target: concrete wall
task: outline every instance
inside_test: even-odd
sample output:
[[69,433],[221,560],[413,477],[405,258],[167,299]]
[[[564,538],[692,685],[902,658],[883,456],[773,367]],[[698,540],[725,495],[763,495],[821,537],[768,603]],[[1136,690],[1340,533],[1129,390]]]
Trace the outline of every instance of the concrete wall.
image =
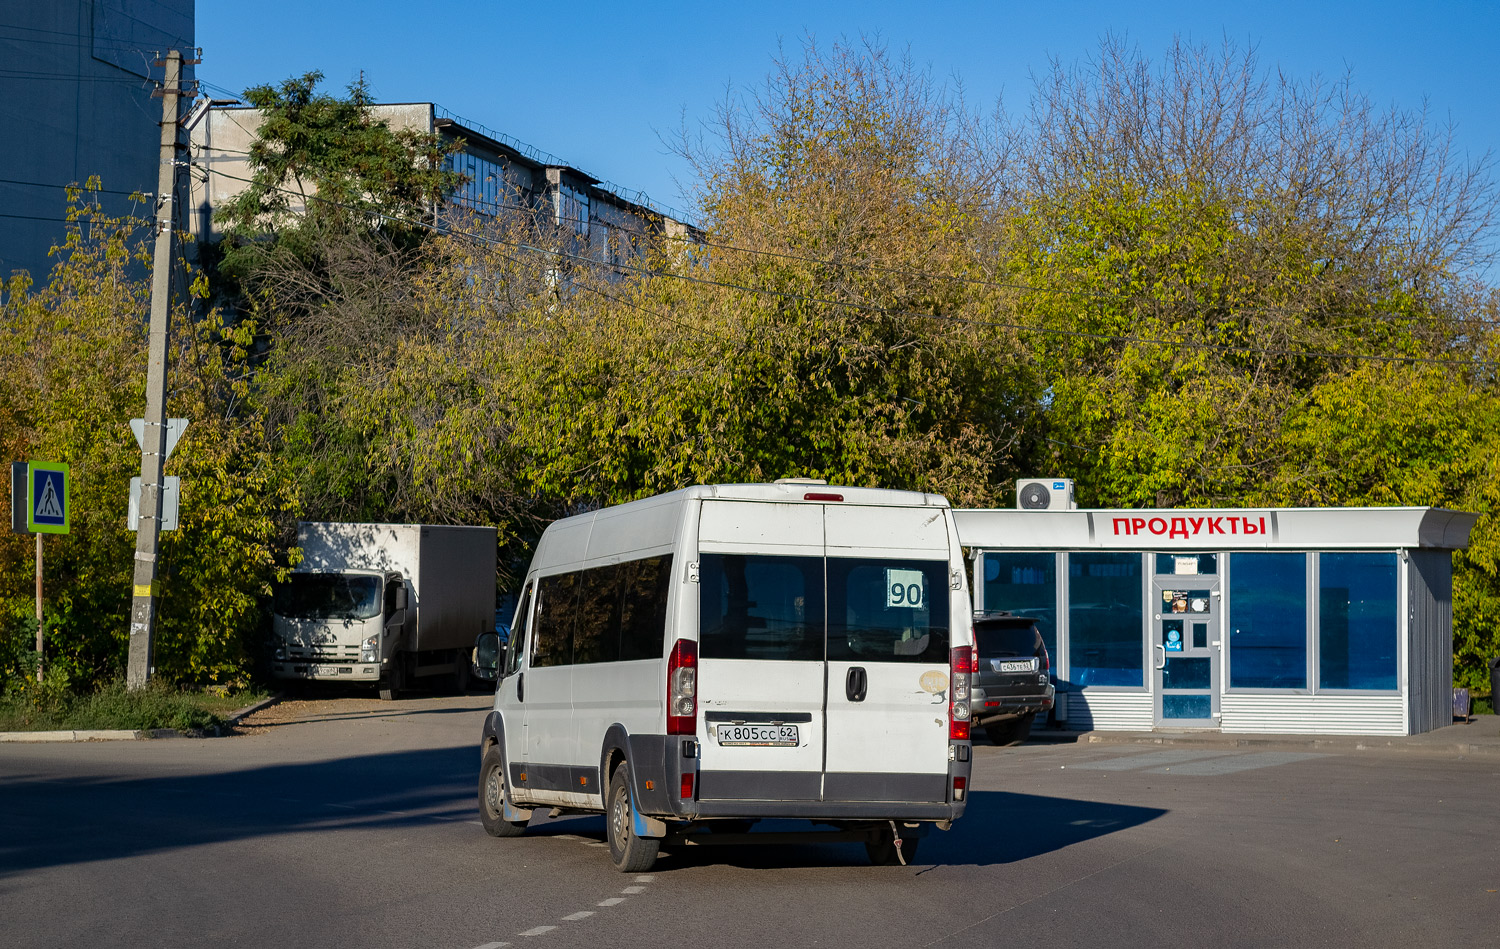
[[[157,183],[161,102],[150,95],[163,71],[150,62],[171,47],[188,51],[194,43],[194,0],[6,0],[0,20],[0,60],[6,71],[0,103],[0,128],[4,128],[4,144],[0,146],[0,178],[32,184],[0,183],[0,243],[0,279],[17,270],[28,270],[36,282],[44,282],[53,263],[47,251],[65,239],[65,186],[98,175],[109,191],[154,191]],[[131,203],[125,194],[102,194],[99,202],[108,213],[151,215],[153,206]]]

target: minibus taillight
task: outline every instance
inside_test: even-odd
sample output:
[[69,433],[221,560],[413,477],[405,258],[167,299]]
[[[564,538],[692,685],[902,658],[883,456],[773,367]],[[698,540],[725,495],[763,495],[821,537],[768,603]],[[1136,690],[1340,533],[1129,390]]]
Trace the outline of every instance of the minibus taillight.
[[696,693],[697,653],[696,642],[679,639],[675,644],[670,655],[667,679],[667,734],[672,735],[694,735],[696,731]]
[[804,493],[804,500],[811,501],[836,502],[841,502],[845,499],[842,494],[817,492]]
[[969,740],[971,719],[970,706],[970,676],[975,667],[974,651],[972,646],[961,646],[950,649],[950,740]]

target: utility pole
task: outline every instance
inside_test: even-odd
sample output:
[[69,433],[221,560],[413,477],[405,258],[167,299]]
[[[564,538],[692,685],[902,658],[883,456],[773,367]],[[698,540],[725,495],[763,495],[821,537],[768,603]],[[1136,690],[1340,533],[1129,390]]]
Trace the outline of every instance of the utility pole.
[[133,572],[134,579],[126,685],[132,690],[143,689],[154,672],[153,647],[156,617],[156,576],[166,451],[166,380],[170,319],[172,261],[182,57],[178,50],[172,50],[156,65],[166,65],[165,80],[159,93],[163,99],[153,259],[145,419],[142,439],[140,519]]

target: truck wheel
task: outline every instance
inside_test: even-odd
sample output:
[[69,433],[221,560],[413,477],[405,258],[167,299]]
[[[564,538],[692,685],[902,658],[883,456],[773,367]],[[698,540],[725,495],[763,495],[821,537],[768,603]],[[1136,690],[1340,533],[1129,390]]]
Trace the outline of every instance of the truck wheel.
[[504,803],[508,795],[503,758],[497,745],[490,745],[482,760],[479,788],[479,810],[482,825],[488,834],[495,837],[516,837],[525,834],[527,822],[514,822],[504,819]]
[[878,866],[901,865],[904,859],[905,864],[911,864],[914,860],[919,838],[913,837],[901,837],[900,854],[895,842],[895,835],[889,826],[876,829],[874,837],[865,843],[867,854],[872,864]]
[[462,650],[455,650],[454,669],[449,680],[450,685],[454,693],[460,695],[468,694],[470,686],[470,667],[468,654]]
[[615,769],[609,784],[606,828],[611,858],[617,870],[627,873],[642,872],[652,868],[657,858],[660,846],[659,840],[638,837],[634,832],[634,814],[628,786],[628,763],[623,762]]
[[1035,717],[1034,712],[1007,721],[990,724],[985,726],[986,734],[995,745],[1013,745],[1022,743],[1029,737]]
[[391,664],[379,683],[379,698],[384,701],[391,701],[398,698],[404,686],[403,657],[399,655],[392,657]]

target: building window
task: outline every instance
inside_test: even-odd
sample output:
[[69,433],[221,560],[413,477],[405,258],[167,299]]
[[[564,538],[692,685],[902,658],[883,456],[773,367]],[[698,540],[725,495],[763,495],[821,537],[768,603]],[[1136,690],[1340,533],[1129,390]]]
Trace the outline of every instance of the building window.
[[1077,686],[1143,686],[1143,624],[1142,555],[1138,553],[1112,553],[1072,553],[1068,555],[1068,602],[1069,680]]
[[1307,555],[1302,553],[1234,553],[1230,555],[1229,595],[1229,683],[1232,688],[1259,688],[1306,689],[1307,685]]
[[580,237],[587,238],[589,234],[590,214],[588,193],[565,184],[559,186],[557,194],[556,215],[556,224],[561,227],[573,229]]
[[1005,611],[1034,620],[1043,637],[1050,655],[1056,657],[1056,555],[1050,553],[985,553],[983,568],[983,601],[986,611]]
[[1319,576],[1318,687],[1322,689],[1393,690],[1398,688],[1398,566],[1396,553],[1324,553],[1319,556]]

